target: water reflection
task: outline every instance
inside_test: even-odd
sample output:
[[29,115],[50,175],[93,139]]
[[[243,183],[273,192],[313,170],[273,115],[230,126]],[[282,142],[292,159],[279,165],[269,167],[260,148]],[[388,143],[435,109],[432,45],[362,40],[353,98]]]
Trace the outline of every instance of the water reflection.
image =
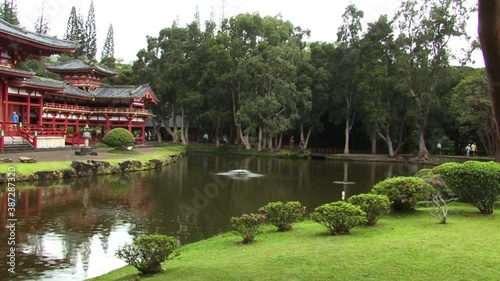
[[[22,187],[20,182],[18,188],[30,188],[30,190],[16,192],[17,202],[16,216],[18,220],[16,238],[18,247],[17,258],[17,274],[13,276],[3,274],[6,270],[7,243],[0,244],[0,280],[80,280],[102,274],[125,264],[113,256],[118,247],[131,240],[133,236],[142,233],[158,233],[176,236],[182,243],[196,241],[229,229],[229,217],[252,211],[271,201],[282,200],[298,200],[311,209],[324,203],[340,200],[343,191],[346,197],[368,191],[374,183],[390,175],[404,175],[413,173],[419,167],[405,164],[339,162],[327,161],[309,161],[196,154],[180,160],[174,165],[155,171],[109,177],[84,178],[32,184]],[[246,169],[266,176],[243,181],[237,181],[215,174],[235,169]],[[7,241],[7,194],[3,191],[0,195],[0,241]],[[333,181],[354,182],[350,184],[335,185]]]

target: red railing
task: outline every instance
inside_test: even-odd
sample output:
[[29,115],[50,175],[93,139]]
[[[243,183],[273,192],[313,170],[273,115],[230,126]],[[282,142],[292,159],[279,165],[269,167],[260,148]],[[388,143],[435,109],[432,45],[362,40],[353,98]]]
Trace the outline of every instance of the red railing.
[[18,134],[36,150],[37,148],[37,135],[36,131],[31,131],[27,129],[20,129],[19,131],[18,129]]
[[44,103],[44,108],[57,110],[70,111],[77,111],[90,112],[90,107],[72,105],[68,105],[52,103]]
[[108,108],[104,107],[100,108],[93,108],[84,106],[68,105],[52,103],[44,103],[44,109],[59,111],[69,111],[76,112],[74,111],[81,112],[90,113],[90,112],[94,113],[111,114],[115,113],[126,114],[149,115],[152,115],[152,111],[147,109],[127,108]]

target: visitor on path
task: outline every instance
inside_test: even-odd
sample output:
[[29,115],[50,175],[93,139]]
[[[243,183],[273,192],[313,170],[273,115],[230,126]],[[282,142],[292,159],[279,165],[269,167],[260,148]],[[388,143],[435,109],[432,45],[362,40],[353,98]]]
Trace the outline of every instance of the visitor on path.
[[224,144],[227,144],[228,142],[227,136],[225,135],[223,135],[222,140]]
[[294,146],[294,138],[292,135],[289,141],[289,143],[291,150]]
[[437,154],[441,155],[442,153],[442,146],[441,142],[438,142],[437,147]]
[[477,148],[477,146],[475,142],[471,145],[471,148],[472,156],[476,156]]
[[300,148],[303,149],[304,149],[305,145],[304,141],[302,138],[299,143]]
[[469,157],[470,157],[471,146],[472,145],[468,144],[465,149],[466,153],[466,156]]
[[206,132],[203,136],[203,143],[206,144],[208,143],[208,135]]
[[13,124],[14,129],[16,129],[18,121],[19,121],[19,118],[16,112],[14,111],[11,116],[11,122],[15,124]]

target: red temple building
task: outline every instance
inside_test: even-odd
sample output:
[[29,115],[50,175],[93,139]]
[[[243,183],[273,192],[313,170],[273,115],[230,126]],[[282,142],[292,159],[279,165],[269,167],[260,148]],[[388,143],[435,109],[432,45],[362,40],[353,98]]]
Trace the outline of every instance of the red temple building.
[[[76,43],[30,32],[10,24],[0,19],[0,105],[0,151],[10,144],[28,142],[34,149],[63,147],[67,145],[83,145],[80,130],[87,125],[97,129],[97,134],[101,135],[116,127],[126,128],[133,133],[137,143],[145,143],[145,121],[152,117],[152,112],[145,108],[146,104],[157,103],[158,99],[148,84],[137,86],[111,86],[100,83],[102,78],[118,76],[115,71],[93,64],[88,64],[78,59],[49,66],[45,69],[61,76],[61,81],[33,76],[33,72],[16,69],[17,64],[29,59],[39,59],[43,56],[48,56],[75,52]],[[18,117],[18,123],[12,122],[12,116],[15,111]]]

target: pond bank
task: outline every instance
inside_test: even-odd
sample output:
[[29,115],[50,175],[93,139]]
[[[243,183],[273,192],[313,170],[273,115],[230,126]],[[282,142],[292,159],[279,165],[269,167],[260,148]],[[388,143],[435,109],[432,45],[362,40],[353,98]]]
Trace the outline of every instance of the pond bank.
[[[37,163],[22,163],[16,162],[0,164],[0,184],[6,183],[8,177],[14,174],[15,182],[45,180],[91,176],[96,175],[117,174],[126,172],[141,171],[155,169],[175,162],[185,154],[185,147],[178,145],[165,145],[163,146],[143,148],[136,149],[139,154],[114,154],[108,152],[109,148],[102,148],[98,150],[99,156],[74,157],[74,151],[70,150],[58,151],[30,152],[29,156],[37,160]],[[22,157],[28,153],[16,153],[15,156]]]
[[[175,280],[205,281],[216,280],[400,280],[404,276],[411,280],[418,276],[418,280],[496,280],[498,273],[494,265],[499,256],[490,246],[498,244],[497,228],[499,217],[495,215],[480,215],[476,208],[468,204],[457,203],[450,206],[449,224],[442,225],[429,213],[429,209],[422,208],[410,213],[393,213],[382,218],[377,225],[370,227],[355,227],[350,235],[330,236],[323,227],[310,221],[297,223],[290,232],[277,232],[274,227],[265,226],[263,235],[257,235],[255,244],[247,245],[238,245],[242,238],[232,233],[223,234],[184,246],[178,257],[163,263],[163,272],[150,276],[141,276],[135,268],[127,266],[89,280],[98,281],[127,280],[148,280],[152,281]],[[454,270],[442,270],[452,266]]]

